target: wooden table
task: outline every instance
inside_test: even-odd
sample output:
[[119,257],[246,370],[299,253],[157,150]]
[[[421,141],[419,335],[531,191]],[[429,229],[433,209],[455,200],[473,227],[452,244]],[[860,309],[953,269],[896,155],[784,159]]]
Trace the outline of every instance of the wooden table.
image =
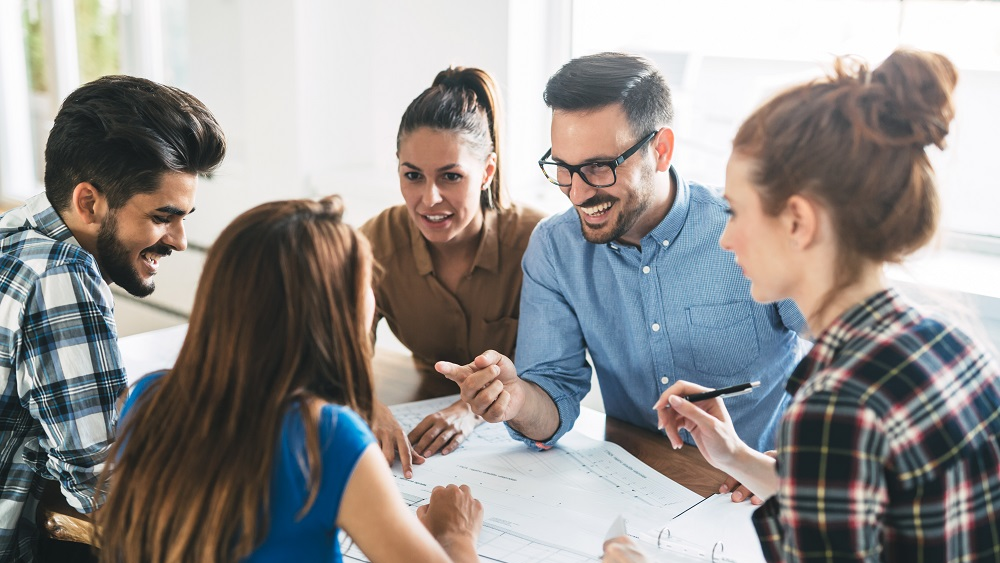
[[[646,464],[700,495],[708,496],[716,492],[725,477],[724,473],[710,466],[695,447],[686,446],[680,450],[673,450],[664,435],[634,426],[589,408],[583,408],[575,428],[591,438],[615,443]],[[378,348],[373,364],[376,392],[380,401],[390,405],[455,394],[458,386],[444,377],[420,376],[410,355],[395,350]],[[68,506],[57,490],[47,495],[39,519],[47,533],[58,539],[90,543],[92,528],[88,518]],[[122,341],[122,350],[128,367],[131,357],[150,358],[142,349],[155,345],[159,354],[175,357],[183,338],[184,330],[169,329],[158,334],[138,335]],[[149,366],[143,365],[142,369],[147,371],[165,367],[161,365]],[[132,373],[129,378],[135,379],[138,374]]]

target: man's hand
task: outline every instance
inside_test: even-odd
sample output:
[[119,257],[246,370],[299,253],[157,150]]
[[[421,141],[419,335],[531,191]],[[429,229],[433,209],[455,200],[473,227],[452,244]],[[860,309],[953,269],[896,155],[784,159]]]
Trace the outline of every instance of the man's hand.
[[519,378],[513,364],[509,358],[491,349],[476,357],[471,363],[461,366],[447,362],[436,362],[435,369],[459,385],[462,399],[468,404],[473,413],[492,423],[508,421],[517,416],[525,402],[527,392],[526,383]]
[[422,464],[425,460],[423,456],[413,450],[407,436],[387,406],[377,401],[373,410],[372,430],[387,461],[391,466],[398,450],[404,476],[408,479],[412,477],[412,464]]
[[443,456],[455,451],[483,420],[471,411],[471,406],[460,400],[445,409],[427,416],[409,433],[408,438],[413,447],[414,451],[421,454],[425,457],[429,457],[440,450]]

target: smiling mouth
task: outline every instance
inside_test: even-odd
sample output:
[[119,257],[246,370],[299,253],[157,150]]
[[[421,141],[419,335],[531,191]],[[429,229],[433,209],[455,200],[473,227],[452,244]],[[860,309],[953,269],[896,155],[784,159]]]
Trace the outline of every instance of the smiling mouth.
[[422,214],[421,216],[427,221],[431,223],[440,223],[450,218],[454,214],[445,213],[447,214]]
[[614,206],[614,202],[605,202],[590,206],[578,206],[584,213],[591,217],[599,217],[604,214]]
[[140,258],[153,269],[157,268],[160,260],[165,257],[169,256],[170,252],[161,253],[155,252],[150,249],[148,249],[140,253]]

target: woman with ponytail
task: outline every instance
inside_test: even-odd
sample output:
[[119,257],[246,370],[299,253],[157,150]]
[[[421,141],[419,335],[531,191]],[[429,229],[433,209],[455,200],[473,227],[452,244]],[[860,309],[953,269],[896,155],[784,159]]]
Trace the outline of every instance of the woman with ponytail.
[[185,340],[173,369],[140,379],[123,408],[117,438],[111,453],[113,478],[105,507],[98,514],[100,558],[109,563],[141,563],[269,561],[341,562],[338,530],[344,530],[372,561],[476,561],[475,545],[484,513],[465,487],[437,488],[415,515],[404,503],[369,429],[373,402],[369,331],[375,311],[371,287],[372,258],[367,240],[341,221],[343,208],[339,198],[266,203],[244,213],[223,231],[208,253]]
[[[793,373],[786,387],[793,399],[778,428],[776,460],[758,453],[738,440],[722,399],[691,403],[681,398],[704,388],[678,381],[656,403],[662,425],[675,449],[681,447],[678,429],[690,430],[705,458],[767,500],[752,516],[768,561],[998,562],[1000,554],[1000,368],[981,346],[952,324],[923,314],[886,283],[882,268],[927,244],[935,234],[939,213],[936,181],[925,148],[930,145],[943,148],[953,114],[952,95],[958,76],[949,59],[929,52],[898,50],[873,71],[852,59],[839,60],[831,77],[791,88],[756,110],[738,130],[727,170],[726,193],[732,216],[720,242],[743,268],[757,301],[793,298],[808,320],[816,345]],[[627,540],[607,543],[605,561],[632,561]]]
[[[376,286],[377,320],[382,317],[399,340],[410,349],[421,377],[436,381],[443,377],[432,368],[440,360],[464,364],[487,348],[514,357],[521,285],[520,261],[533,228],[544,215],[526,207],[511,204],[501,179],[501,109],[498,87],[490,75],[481,69],[456,67],[439,72],[431,86],[412,101],[402,117],[397,137],[398,172],[404,204],[386,210],[360,228],[371,241],[375,257],[384,270]],[[426,418],[406,435],[385,405],[375,404],[373,429],[390,464],[399,452],[405,476],[411,476],[413,463],[421,464],[426,456],[454,451],[481,421],[462,400]]]

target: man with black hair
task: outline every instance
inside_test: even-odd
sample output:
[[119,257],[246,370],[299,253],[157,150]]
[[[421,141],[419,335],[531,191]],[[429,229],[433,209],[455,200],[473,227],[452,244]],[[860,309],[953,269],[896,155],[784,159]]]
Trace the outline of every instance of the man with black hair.
[[516,364],[491,350],[464,367],[438,362],[439,371],[460,382],[464,399],[489,422],[506,421],[514,437],[543,449],[550,447],[573,426],[591,382],[590,354],[598,377],[607,414],[642,427],[658,428],[653,405],[674,380],[681,378],[715,388],[759,380],[762,384],[750,394],[726,401],[741,438],[761,451],[773,448],[776,425],[788,401],[784,383],[808,345],[797,336],[806,323],[792,301],[762,305],[752,301],[750,284],[718,242],[727,220],[728,206],[718,192],[684,179],[672,165],[674,142],[670,91],[662,75],[649,60],[629,54],[604,53],[572,59],[550,78],[543,97],[552,110],[551,147],[538,162],[548,180],[562,190],[574,207],[539,223],[524,255]]
[[115,283],[134,296],[149,296],[162,259],[187,247],[183,219],[193,211],[198,176],[208,174],[220,164],[225,154],[225,137],[214,117],[200,101],[182,90],[134,77],[108,76],[80,87],[66,99],[56,117],[46,145],[45,191],[0,217],[0,417],[0,561],[33,561],[38,545],[36,514],[46,482],[56,482],[69,505],[85,514],[100,508],[104,497],[97,485],[113,436],[117,399],[127,385],[119,349],[109,283]]

